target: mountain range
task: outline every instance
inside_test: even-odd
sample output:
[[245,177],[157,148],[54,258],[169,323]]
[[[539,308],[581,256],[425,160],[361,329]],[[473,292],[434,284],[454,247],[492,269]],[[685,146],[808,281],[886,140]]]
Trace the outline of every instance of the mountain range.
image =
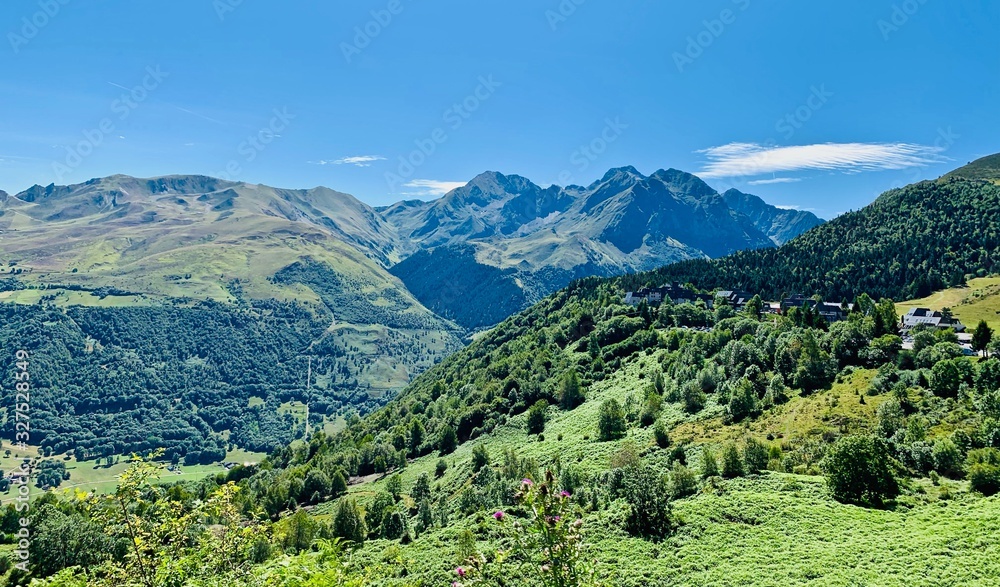
[[[323,187],[297,191],[191,175],[141,179],[119,175],[70,186],[35,186],[16,195],[0,194],[0,253],[3,261],[16,263],[21,279],[51,288],[59,300],[88,303],[88,296],[63,294],[65,289],[110,293],[124,303],[183,298],[231,301],[238,297],[291,299],[325,305],[341,323],[369,325],[419,326],[441,331],[467,330],[488,327],[579,277],[647,270],[680,260],[721,256],[739,250],[773,247],[823,222],[810,213],[779,209],[754,196],[731,190],[721,195],[694,175],[671,169],[644,176],[632,167],[613,169],[589,186],[541,187],[522,177],[489,172],[433,201],[405,201],[377,210],[349,195]],[[280,272],[298,263],[318,267],[337,283],[329,287],[295,281]],[[363,293],[364,303],[339,301],[327,294],[337,290]]]

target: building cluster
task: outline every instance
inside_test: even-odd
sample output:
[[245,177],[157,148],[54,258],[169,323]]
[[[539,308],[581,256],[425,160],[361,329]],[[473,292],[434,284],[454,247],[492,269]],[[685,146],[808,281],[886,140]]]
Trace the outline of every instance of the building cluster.
[[[698,293],[677,283],[674,283],[655,288],[647,288],[625,293],[624,302],[636,306],[643,301],[650,305],[659,305],[668,299],[674,304],[694,303],[701,299],[710,310],[717,304],[725,304],[737,311],[742,311],[757,294],[741,290],[721,290],[712,295]],[[829,323],[845,320],[854,304],[839,304],[823,302],[818,303],[813,299],[797,293],[778,302],[762,302],[761,314],[783,314],[792,308],[811,308]]]
[[712,295],[698,293],[675,282],[655,288],[645,288],[632,292],[626,292],[624,301],[628,304],[637,306],[644,300],[650,305],[659,305],[668,299],[675,304],[695,303],[699,300],[703,301],[709,309],[714,307],[714,299]]
[[967,327],[949,314],[931,310],[926,308],[911,308],[902,318],[902,330],[906,332],[919,325],[926,325],[933,328],[940,329],[946,329],[950,328],[957,332],[963,332]]
[[[700,300],[704,302],[707,308],[712,309],[717,304],[725,304],[737,311],[742,311],[757,294],[740,290],[721,290],[712,295],[698,293],[675,282],[659,287],[642,289],[625,293],[625,303],[637,306],[643,301],[652,306],[659,305],[669,299],[672,304],[682,304],[695,303]],[[825,302],[818,302],[814,299],[800,294],[794,294],[777,302],[762,302],[761,314],[784,314],[793,308],[803,309],[810,308],[830,324],[847,319],[854,305],[849,303],[840,304]],[[925,308],[913,308],[901,318],[901,326],[904,333],[919,325],[925,325],[938,329],[952,329],[958,333],[965,332],[966,326],[946,312],[936,311]]]

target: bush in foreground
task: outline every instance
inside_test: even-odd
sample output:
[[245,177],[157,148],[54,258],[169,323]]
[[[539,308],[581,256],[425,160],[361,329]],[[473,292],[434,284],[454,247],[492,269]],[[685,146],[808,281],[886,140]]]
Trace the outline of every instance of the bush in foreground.
[[846,503],[879,507],[898,496],[900,491],[898,483],[892,472],[889,449],[884,439],[871,436],[850,436],[839,440],[831,449],[822,463],[822,467],[827,476],[829,488],[836,500]]

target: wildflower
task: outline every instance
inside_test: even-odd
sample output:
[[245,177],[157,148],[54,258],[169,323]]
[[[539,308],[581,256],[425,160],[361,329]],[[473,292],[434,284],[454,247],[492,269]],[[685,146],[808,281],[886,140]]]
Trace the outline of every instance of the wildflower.
[[529,487],[533,485],[533,481],[532,480],[528,478],[524,478],[523,480],[522,478],[522,484]]
[[571,497],[571,494],[567,491],[564,490],[560,492],[560,496],[564,498],[568,498]]
[[460,577],[464,577],[466,573],[466,572],[463,567],[460,566],[455,569],[456,574]]
[[505,514],[501,511],[496,511],[493,516],[498,521],[502,520]]

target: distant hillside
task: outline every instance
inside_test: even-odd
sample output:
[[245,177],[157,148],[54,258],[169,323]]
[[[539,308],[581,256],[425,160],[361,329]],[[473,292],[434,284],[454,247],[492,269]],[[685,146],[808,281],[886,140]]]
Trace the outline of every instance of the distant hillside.
[[801,234],[825,222],[810,212],[790,209],[777,208],[768,204],[757,196],[746,194],[735,189],[729,189],[722,196],[731,209],[750,218],[756,228],[768,236],[775,244],[779,246]]
[[623,279],[626,287],[669,281],[690,282],[704,289],[748,289],[774,299],[786,292],[817,293],[832,301],[849,300],[861,293],[901,300],[925,297],[933,291],[963,283],[967,274],[992,273],[1000,267],[1000,186],[982,181],[952,178],[923,182],[887,192],[861,210],[845,214],[790,241],[780,248],[738,252],[720,259],[686,261]]
[[995,154],[981,158],[970,163],[945,175],[945,179],[955,178],[974,179],[972,180],[1000,181],[1000,154]]
[[[496,323],[495,317],[508,315],[577,278],[647,270],[679,260],[721,256],[740,250],[771,247],[822,222],[809,213],[780,210],[753,196],[724,197],[695,176],[675,169],[657,171],[647,178],[631,166],[611,170],[591,185],[541,188],[523,177],[487,172],[432,203],[402,202],[381,211],[388,222],[396,227],[406,246],[419,251],[391,269],[425,305],[471,329]],[[489,284],[504,282],[497,294],[479,283],[485,273]],[[450,272],[448,267],[462,267],[467,270]]]
[[[292,426],[283,414],[290,401],[306,404],[314,427],[335,422],[342,409],[367,409],[460,346],[461,330],[422,306],[385,267],[399,260],[396,231],[373,209],[349,195],[324,188],[287,190],[196,176],[175,176],[149,179],[115,176],[70,186],[36,186],[14,196],[0,197],[0,272],[10,276],[0,288],[0,300],[30,307],[2,309],[9,315],[0,328],[3,353],[33,348],[36,362],[51,365],[51,378],[39,373],[34,391],[33,440],[51,446],[80,448],[82,456],[107,456],[163,446],[179,458],[200,462],[206,455],[218,456],[226,438],[239,447],[267,449],[304,433],[304,425]],[[188,430],[179,437],[150,436],[139,431],[174,428]],[[13,405],[13,392],[2,395],[3,406]],[[103,440],[92,435],[101,421]]]

